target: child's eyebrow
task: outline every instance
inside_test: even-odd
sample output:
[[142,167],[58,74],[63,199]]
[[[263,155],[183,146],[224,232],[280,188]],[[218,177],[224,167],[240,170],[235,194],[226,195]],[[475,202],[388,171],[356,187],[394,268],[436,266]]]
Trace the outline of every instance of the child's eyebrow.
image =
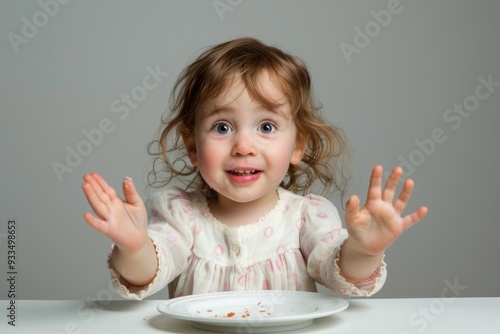
[[206,109],[203,113],[203,117],[207,118],[213,116],[217,114],[221,114],[221,113],[233,110],[232,108],[228,107],[221,107],[213,106],[208,109]]
[[[203,114],[203,116],[207,118],[215,115],[233,111],[236,108],[229,106],[210,106],[212,107],[206,109]],[[276,108],[270,107],[272,106],[267,107],[267,106],[262,105],[255,109],[255,111],[271,112],[277,115],[284,117],[286,117],[286,114],[280,107]]]

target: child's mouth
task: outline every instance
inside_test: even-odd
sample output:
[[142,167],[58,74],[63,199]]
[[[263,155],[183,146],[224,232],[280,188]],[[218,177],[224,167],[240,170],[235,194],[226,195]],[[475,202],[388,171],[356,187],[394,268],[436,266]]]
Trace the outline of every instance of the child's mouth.
[[227,172],[230,174],[237,176],[244,176],[256,174],[260,172],[259,170],[228,170]]

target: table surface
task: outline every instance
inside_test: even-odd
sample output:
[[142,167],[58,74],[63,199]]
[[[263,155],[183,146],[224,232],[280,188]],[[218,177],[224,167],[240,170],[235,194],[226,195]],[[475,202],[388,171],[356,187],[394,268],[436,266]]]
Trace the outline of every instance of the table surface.
[[[314,320],[313,324],[306,328],[282,333],[377,333],[392,334],[435,333],[500,333],[500,297],[489,298],[455,298],[377,299],[372,298],[360,299],[349,299],[349,307],[342,312]],[[3,311],[0,333],[37,333],[52,334],[113,333],[209,333],[204,331],[195,329],[191,326],[190,322],[172,318],[157,311],[157,307],[161,300],[128,301],[65,301],[21,300],[15,301],[15,327],[8,325],[10,300],[0,300],[0,306]],[[246,330],[241,333],[252,333]]]

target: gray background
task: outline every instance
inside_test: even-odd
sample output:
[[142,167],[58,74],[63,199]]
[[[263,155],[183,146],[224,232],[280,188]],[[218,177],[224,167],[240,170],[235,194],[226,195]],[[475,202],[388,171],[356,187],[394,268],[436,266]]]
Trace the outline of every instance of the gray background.
[[[377,297],[438,297],[451,281],[461,285],[460,296],[500,296],[499,276],[500,231],[497,196],[500,134],[500,86],[466,118],[446,112],[455,105],[471,102],[481,76],[500,82],[500,19],[500,1],[421,1],[402,0],[385,28],[377,24],[371,11],[386,10],[391,1],[220,1],[230,7],[219,15],[212,1],[94,1],[70,1],[48,10],[52,15],[44,14],[38,1],[1,1],[0,6],[0,96],[2,115],[0,138],[1,179],[0,273],[6,273],[6,225],[9,218],[17,219],[18,299],[84,299],[117,297],[109,291],[109,277],[105,264],[110,242],[86,225],[81,215],[89,209],[81,189],[83,174],[97,170],[116,188],[124,176],[132,176],[145,199],[147,195],[146,176],[150,160],[145,147],[154,137],[176,76],[200,48],[240,36],[253,36],[303,58],[311,70],[317,99],[322,102],[327,118],[345,130],[354,150],[355,176],[352,188],[364,201],[370,170],[377,163],[389,170],[404,159],[413,161],[413,170],[406,169],[406,176],[416,180],[416,189],[409,210],[426,204],[431,211],[424,221],[406,232],[387,252],[389,280]],[[86,138],[81,131],[94,129],[107,117],[114,128],[59,180],[51,165],[56,161],[64,165],[68,146],[74,149]],[[124,94],[138,93],[148,66],[170,74],[127,114],[113,112],[112,103]],[[423,153],[415,141],[429,141],[435,129],[441,129],[446,139]],[[369,45],[362,45],[356,29],[372,29]],[[341,50],[341,42],[362,48],[347,58]],[[16,50],[9,38],[13,34],[30,36]],[[7,283],[4,277],[0,281],[0,298],[6,299]],[[35,20],[39,26],[36,33],[23,26]],[[163,291],[154,298],[165,298],[167,291]]]

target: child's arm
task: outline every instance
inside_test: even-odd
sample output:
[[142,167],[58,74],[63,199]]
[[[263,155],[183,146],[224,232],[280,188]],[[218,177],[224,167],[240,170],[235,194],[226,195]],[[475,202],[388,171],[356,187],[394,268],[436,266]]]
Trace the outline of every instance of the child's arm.
[[398,198],[393,203],[397,185],[402,174],[402,170],[399,166],[393,170],[382,192],[382,166],[376,166],[373,170],[371,177],[366,204],[360,210],[358,197],[353,194],[347,203],[345,221],[349,236],[342,246],[340,253],[339,267],[343,276],[350,282],[357,282],[370,276],[380,265],[385,251],[404,231],[422,219],[427,213],[427,207],[421,207],[413,213],[402,217],[401,214],[404,210],[412,193],[414,185],[413,180],[407,179]]
[[93,173],[84,176],[84,183],[82,188],[88,201],[96,216],[89,213],[84,213],[84,219],[94,228],[111,239],[116,245],[111,256],[113,265],[120,275],[130,283],[139,286],[145,285],[151,282],[157,272],[157,259],[154,247],[147,233],[147,216],[145,207],[130,178],[126,178],[122,185],[125,200],[120,199],[114,189],[108,185],[100,175]]

